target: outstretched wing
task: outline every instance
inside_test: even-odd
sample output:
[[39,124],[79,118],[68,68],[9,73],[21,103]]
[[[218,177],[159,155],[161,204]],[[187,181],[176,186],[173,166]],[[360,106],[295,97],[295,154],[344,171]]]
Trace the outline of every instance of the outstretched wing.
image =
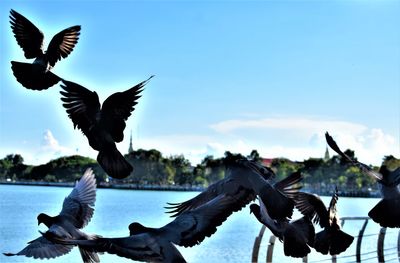
[[98,96],[96,92],[90,91],[84,87],[70,81],[62,80],[63,84],[65,84],[60,86],[65,90],[60,92],[63,97],[60,99],[64,102],[63,105],[72,121],[74,125],[74,128],[79,127],[86,136],[95,123],[96,117],[100,110],[100,105]]
[[369,166],[358,161],[354,160],[343,152],[340,149],[334,140],[329,134],[330,133],[326,132],[325,135],[326,140],[329,146],[344,159],[356,166],[363,172],[372,177],[379,180],[382,180],[382,175],[372,170]]
[[305,216],[311,219],[316,223],[319,223],[321,227],[325,227],[329,225],[329,216],[328,211],[320,197],[314,194],[305,193],[303,192],[298,192],[294,200],[296,208]]
[[280,181],[274,184],[274,187],[285,194],[288,198],[294,199],[296,196],[298,192],[302,187],[301,182],[303,178],[302,177],[301,172],[297,171],[296,171]]
[[78,41],[81,27],[79,26],[72,26],[60,32],[54,36],[49,44],[48,48],[46,52],[47,57],[50,64],[53,67],[57,61],[61,60],[61,58],[66,58],[72,51]]
[[338,200],[338,191],[337,187],[335,187],[335,191],[331,199],[328,210],[329,218],[329,225],[335,224],[340,227],[340,224],[339,219],[337,215],[337,209],[336,205]]
[[206,189],[198,195],[191,199],[181,203],[168,203],[167,209],[171,209],[166,213],[173,213],[172,217],[178,216],[184,212],[192,210],[203,205],[212,200],[220,195],[224,195],[235,196],[236,202],[229,207],[234,212],[241,210],[244,207],[250,202],[256,198],[256,194],[251,190],[245,188],[239,185],[233,180],[228,178],[219,181],[211,185]]
[[209,237],[217,231],[217,227],[223,223],[233,212],[232,208],[235,204],[236,200],[233,196],[219,195],[219,196],[193,210],[187,211],[178,216],[175,220],[159,229],[160,237],[181,246],[190,247],[201,243],[205,237]]
[[35,58],[44,53],[42,49],[43,44],[44,36],[42,32],[26,18],[17,12],[11,9],[10,14],[10,19],[11,27],[18,44],[24,50],[24,54],[27,59]]
[[63,208],[59,215],[65,215],[65,216],[74,218],[75,227],[82,228],[87,225],[90,221],[93,215],[95,202],[96,198],[96,180],[92,170],[91,169],[87,169],[82,177],[76,185],[68,197],[66,197],[63,203]]
[[[60,244],[54,243],[43,236],[42,236],[29,242],[27,246],[22,250],[16,254],[12,253],[4,253],[4,255],[9,256],[24,255],[22,256],[37,258],[41,259],[45,259],[54,258],[68,253],[72,250],[73,246],[66,244]],[[56,237],[71,238],[71,236],[62,228],[58,226],[53,224],[46,233],[45,235],[55,236]]]
[[137,102],[144,87],[147,83],[153,76],[146,80],[123,92],[117,92],[110,96],[104,101],[101,112],[101,118],[103,125],[108,131],[112,137],[115,142],[121,142],[123,139],[123,132],[126,125],[125,122],[131,114]]
[[64,255],[68,253],[72,250],[73,246],[67,245],[56,244],[52,242],[42,236],[32,241],[23,249],[19,252],[15,254],[11,253],[4,253],[4,255],[9,256],[22,255],[28,257],[32,257],[36,259],[46,259],[55,258]]

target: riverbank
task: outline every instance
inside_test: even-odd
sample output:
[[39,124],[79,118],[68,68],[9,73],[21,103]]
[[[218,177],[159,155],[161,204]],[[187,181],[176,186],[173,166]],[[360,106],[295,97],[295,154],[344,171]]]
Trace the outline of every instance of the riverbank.
[[[150,185],[128,184],[120,184],[100,182],[97,186],[97,188],[125,189],[134,190],[153,190],[160,191],[202,191],[206,188],[199,186],[191,186],[169,185]],[[0,184],[5,185],[14,185],[37,186],[41,186],[62,187],[73,187],[76,183],[68,182],[42,182],[20,181],[0,181]]]

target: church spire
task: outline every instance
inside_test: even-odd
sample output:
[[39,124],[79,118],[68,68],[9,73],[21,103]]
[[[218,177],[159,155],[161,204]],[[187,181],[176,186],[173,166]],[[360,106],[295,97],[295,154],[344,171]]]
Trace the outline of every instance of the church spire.
[[133,152],[132,141],[132,131],[131,129],[130,140],[129,146],[128,153],[132,153]]
[[325,156],[324,157],[324,161],[328,161],[330,158],[329,151],[328,150],[328,146],[326,146]]

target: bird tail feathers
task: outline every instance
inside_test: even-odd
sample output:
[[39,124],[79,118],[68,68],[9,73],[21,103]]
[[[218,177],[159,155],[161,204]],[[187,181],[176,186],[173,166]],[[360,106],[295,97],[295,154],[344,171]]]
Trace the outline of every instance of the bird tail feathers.
[[314,246],[315,250],[325,255],[329,253],[332,255],[337,255],[344,251],[353,243],[354,237],[340,230],[326,229],[316,234]]
[[25,88],[35,90],[42,90],[47,89],[52,86],[59,82],[61,78],[49,71],[45,72],[35,72],[33,64],[11,61],[12,66],[11,67],[14,75],[19,83],[21,83]]
[[97,161],[108,175],[114,178],[118,179],[122,179],[128,177],[133,170],[133,168],[130,164],[122,155],[117,149],[115,146],[114,147],[103,150],[100,151],[97,157]]
[[380,226],[385,227],[396,228],[400,227],[400,198],[397,198],[393,199],[381,199],[376,206],[372,208],[368,214],[370,218],[372,218],[375,222],[380,224]]

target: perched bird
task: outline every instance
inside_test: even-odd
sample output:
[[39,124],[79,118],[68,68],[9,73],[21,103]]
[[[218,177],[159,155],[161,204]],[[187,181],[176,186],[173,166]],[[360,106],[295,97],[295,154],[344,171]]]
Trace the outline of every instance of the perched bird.
[[330,202],[329,208],[327,209],[320,197],[315,194],[311,194],[302,192],[297,193],[295,198],[296,208],[305,216],[313,220],[313,222],[318,224],[324,229],[315,235],[314,246],[315,250],[323,254],[328,254],[328,252],[332,255],[337,255],[344,251],[352,244],[354,237],[342,231],[341,228],[336,206],[338,199],[338,190],[336,188],[334,193]]
[[393,171],[389,170],[386,165],[382,165],[379,170],[379,172],[374,171],[368,166],[356,160],[354,160],[340,150],[340,149],[332,137],[327,132],[325,135],[328,145],[343,158],[354,165],[360,168],[361,171],[377,180],[382,198],[375,207],[372,208],[368,214],[375,222],[380,224],[383,227],[388,227],[392,228],[396,227],[400,227],[400,193],[399,189],[400,179],[400,167],[399,167]]
[[98,96],[95,91],[91,91],[78,84],[64,80],[61,86],[65,90],[60,92],[63,97],[61,99],[66,110],[74,125],[74,128],[78,127],[84,134],[87,138],[90,146],[99,152],[97,157],[97,161],[107,174],[114,178],[121,179],[129,176],[133,169],[129,162],[123,156],[116,147],[116,142],[121,142],[124,136],[123,132],[126,126],[125,122],[131,114],[137,102],[144,87],[152,77],[123,92],[114,93],[105,100],[101,108]]
[[49,44],[46,52],[43,51],[44,34],[37,27],[26,18],[14,10],[10,10],[10,21],[12,30],[19,46],[23,49],[25,57],[28,59],[35,59],[33,63],[26,63],[11,61],[13,73],[17,80],[19,82],[28,89],[39,90],[47,89],[57,83],[61,79],[50,71],[55,66],[56,62],[68,56],[73,50],[78,41],[81,27],[78,25],[70,27],[61,31],[53,37]]
[[172,216],[176,216],[184,212],[195,208],[211,200],[219,195],[228,195],[236,198],[237,202],[230,207],[226,207],[231,211],[238,211],[255,199],[257,194],[267,208],[272,219],[285,219],[293,215],[294,202],[281,190],[297,182],[295,181],[286,181],[280,186],[273,185],[267,180],[275,176],[272,171],[254,161],[243,158],[230,161],[226,165],[226,173],[225,178],[211,185],[201,193],[195,197],[187,201],[180,203],[169,203],[167,209],[172,209],[166,213],[173,213]]
[[[272,233],[282,241],[283,241],[284,253],[286,256],[297,257],[304,257],[311,252],[310,247],[313,247],[315,233],[314,226],[308,217],[304,217],[300,219],[290,222],[286,219],[280,220],[273,220],[270,216],[266,207],[262,200],[258,200],[260,205],[254,204],[250,204],[250,213],[254,214],[258,221],[268,227]],[[300,173],[296,172],[288,176],[288,177],[277,183],[279,190],[279,184],[286,185],[283,180],[299,181]]]
[[234,197],[226,195],[219,195],[213,199],[194,209],[182,213],[171,222],[160,228],[148,228],[136,222],[129,225],[130,236],[119,238],[99,238],[92,240],[82,240],[66,239],[55,236],[51,233],[46,233],[45,236],[54,242],[66,245],[77,245],[81,247],[99,252],[105,252],[138,261],[159,262],[186,262],[182,255],[174,245],[190,247],[201,243],[205,237],[209,237],[216,232],[218,226],[222,224],[232,212],[227,212],[227,208],[237,201]]
[[[56,237],[83,240],[89,240],[98,237],[86,234],[79,230],[86,226],[90,221],[93,215],[96,196],[96,180],[91,169],[87,169],[81,179],[75,186],[71,193],[64,200],[62,209],[59,215],[53,217],[43,213],[39,214],[37,218],[39,226],[42,223],[49,227],[46,233],[50,233]],[[64,245],[55,243],[42,236],[34,240],[30,241],[24,249],[17,253],[3,253],[7,256],[23,256],[44,259],[48,259],[58,257],[68,253],[72,250],[73,246],[69,245]],[[92,250],[87,248],[79,247],[83,262],[99,262],[98,255]]]

